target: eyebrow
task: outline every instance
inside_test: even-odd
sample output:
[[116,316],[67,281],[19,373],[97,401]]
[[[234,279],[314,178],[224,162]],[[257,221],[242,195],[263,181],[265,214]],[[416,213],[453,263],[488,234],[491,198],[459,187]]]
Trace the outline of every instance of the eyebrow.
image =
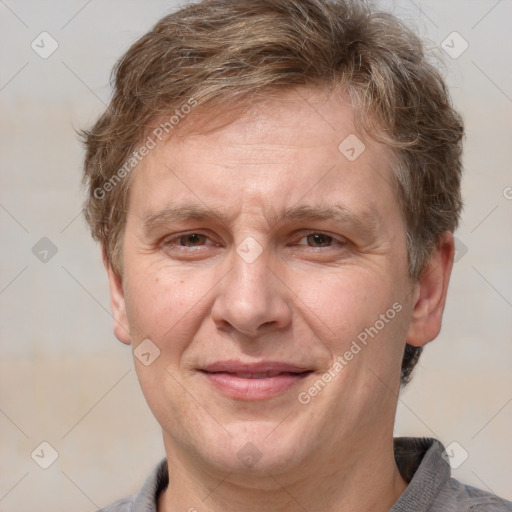
[[[364,236],[374,236],[380,225],[379,218],[374,210],[365,210],[357,213],[340,204],[331,204],[321,205],[299,205],[286,208],[280,212],[272,214],[270,219],[274,227],[283,221],[294,222],[308,222],[327,220],[350,226]],[[202,221],[211,221],[215,220],[227,226],[229,220],[223,212],[217,212],[203,205],[185,204],[183,205],[172,205],[157,212],[148,214],[143,217],[143,232],[147,236],[162,227],[173,223],[184,222],[191,220]]]
[[339,204],[334,204],[330,205],[319,205],[315,206],[307,205],[300,205],[285,209],[279,217],[283,220],[299,222],[318,221],[326,220],[349,226],[365,238],[374,238],[379,230],[380,225],[379,218],[376,211],[372,210],[366,210],[359,212],[354,212],[343,205]]

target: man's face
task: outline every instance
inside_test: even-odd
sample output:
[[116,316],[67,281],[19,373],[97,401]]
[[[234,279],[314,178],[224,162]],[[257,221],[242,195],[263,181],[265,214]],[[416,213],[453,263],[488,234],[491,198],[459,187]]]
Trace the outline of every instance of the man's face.
[[[390,150],[365,138],[355,130],[351,106],[337,97],[329,97],[319,91],[300,92],[258,106],[234,122],[215,131],[174,138],[157,145],[141,163],[130,190],[124,245],[122,284],[111,274],[117,337],[136,348],[146,339],[160,349],[160,356],[148,365],[134,360],[144,395],[163,429],[167,453],[196,455],[196,463],[227,471],[271,471],[274,475],[319,459],[330,460],[342,446],[345,451],[391,438],[399,383],[400,366],[412,310],[414,284],[408,279],[405,228],[393,183]],[[150,361],[146,340],[142,360]],[[367,146],[363,149],[354,134]]]

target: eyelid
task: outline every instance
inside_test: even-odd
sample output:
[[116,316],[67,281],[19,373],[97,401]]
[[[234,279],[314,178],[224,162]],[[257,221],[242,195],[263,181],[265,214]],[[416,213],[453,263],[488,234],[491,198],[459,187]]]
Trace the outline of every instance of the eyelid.
[[[336,242],[342,245],[346,245],[349,242],[348,239],[340,235],[336,235],[327,231],[317,230],[302,230],[297,233],[297,235],[300,235],[298,239],[300,240],[310,235],[317,234],[321,235],[325,235],[333,239],[333,243]],[[307,245],[305,244],[298,244],[301,245]],[[326,247],[332,247],[331,245]],[[320,248],[322,247],[317,247]]]
[[[210,234],[208,234],[201,230],[189,230],[191,231],[180,232],[164,237],[161,242],[162,245],[172,245],[180,250],[193,249],[198,249],[207,245],[219,245]],[[308,246],[307,244],[296,244],[299,245],[309,247],[312,249],[318,249],[334,247],[336,245],[345,245],[349,243],[349,240],[342,236],[331,233],[328,231],[309,229],[303,229],[296,232],[293,238],[299,241],[308,236],[315,234],[324,235],[332,238],[332,245],[321,247]],[[204,244],[196,246],[186,246],[175,243],[181,238],[194,234],[204,236],[211,244]]]
[[[177,242],[180,238],[195,234],[204,237],[212,243],[215,244],[215,243],[211,236],[205,233],[200,230],[191,230],[191,231],[175,233],[167,236],[162,239],[161,244],[165,246],[165,245],[169,245],[173,242]],[[204,247],[205,244],[198,246],[184,246],[177,243],[173,243],[174,246],[184,249],[190,249]]]

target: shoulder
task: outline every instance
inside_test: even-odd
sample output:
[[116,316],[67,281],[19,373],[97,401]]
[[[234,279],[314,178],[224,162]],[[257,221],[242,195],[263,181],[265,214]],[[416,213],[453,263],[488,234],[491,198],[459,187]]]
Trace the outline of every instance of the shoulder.
[[134,503],[133,497],[128,497],[119,500],[105,507],[101,508],[98,512],[132,512],[133,508],[133,501]]
[[506,500],[488,492],[463,484],[451,477],[441,491],[432,508],[432,512],[512,512],[512,502]]
[[144,483],[142,487],[137,493],[132,496],[121,499],[97,511],[98,512],[157,512],[157,507],[158,497],[162,491],[168,484],[168,477],[167,462],[164,458],[151,472]]
[[451,477],[450,455],[439,441],[431,438],[397,438],[394,443],[395,459],[403,479],[409,483],[402,495],[392,508],[391,512],[512,512],[512,502],[505,500],[485,491],[466,485]]

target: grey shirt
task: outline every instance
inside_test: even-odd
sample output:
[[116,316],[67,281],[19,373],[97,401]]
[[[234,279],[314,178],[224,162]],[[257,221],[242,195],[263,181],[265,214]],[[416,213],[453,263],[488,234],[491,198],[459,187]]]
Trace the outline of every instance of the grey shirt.
[[[402,477],[410,484],[389,512],[512,512],[512,503],[486,492],[463,484],[452,478],[449,464],[443,458],[444,447],[438,440],[427,438],[395,438],[394,443],[395,458]],[[140,491],[133,496],[118,501],[98,512],[157,512],[158,495],[168,486],[168,470],[165,458],[150,474]]]

